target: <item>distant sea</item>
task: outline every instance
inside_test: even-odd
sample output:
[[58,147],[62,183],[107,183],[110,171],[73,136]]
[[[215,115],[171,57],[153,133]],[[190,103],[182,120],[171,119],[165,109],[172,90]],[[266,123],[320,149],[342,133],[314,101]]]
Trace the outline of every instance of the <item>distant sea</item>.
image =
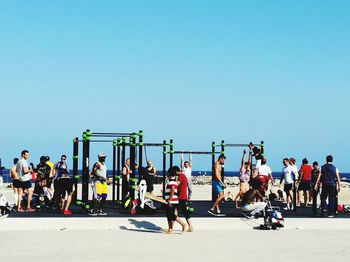
[[[210,176],[212,175],[211,171],[193,171],[192,174],[194,176]],[[239,173],[235,171],[226,171],[225,169],[225,177],[238,177],[239,175]],[[9,171],[10,170],[4,169],[3,172],[4,183],[12,182],[8,175]],[[345,180],[350,181],[350,173],[340,173],[340,176],[341,180]],[[282,173],[280,172],[273,172],[272,174],[275,179],[279,179],[280,178]],[[112,175],[112,170],[108,170],[108,176],[111,177]],[[162,171],[160,170],[158,170],[158,175],[162,176]],[[80,169],[79,174],[81,174],[81,170]]]

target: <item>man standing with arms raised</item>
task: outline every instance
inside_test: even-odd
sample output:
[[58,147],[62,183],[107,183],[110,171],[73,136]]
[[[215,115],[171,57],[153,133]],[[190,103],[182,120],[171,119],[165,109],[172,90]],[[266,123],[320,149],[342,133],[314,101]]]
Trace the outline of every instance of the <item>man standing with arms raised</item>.
[[189,161],[183,161],[183,153],[181,156],[181,172],[186,176],[187,180],[188,199],[188,201],[191,201],[192,191],[192,155],[190,152],[189,157]]
[[222,171],[221,166],[225,164],[224,163],[226,158],[225,156],[221,154],[218,158],[213,167],[213,171],[212,188],[214,193],[218,195],[213,205],[208,211],[211,214],[215,216],[222,215],[219,206],[220,202],[224,199],[224,191],[225,185],[221,179],[221,173]]

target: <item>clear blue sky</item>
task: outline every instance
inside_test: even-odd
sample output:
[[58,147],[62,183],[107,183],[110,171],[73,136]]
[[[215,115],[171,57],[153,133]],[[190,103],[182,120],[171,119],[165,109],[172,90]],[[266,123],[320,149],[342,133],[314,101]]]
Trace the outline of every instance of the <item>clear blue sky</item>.
[[[1,120],[0,155],[7,168],[12,158],[19,155],[22,149],[30,149],[32,162],[36,163],[42,154],[49,154],[56,162],[61,153],[72,154],[72,139],[89,127],[92,131],[121,132],[144,130],[146,141],[156,142],[171,138],[175,140],[175,149],[210,150],[211,141],[219,142],[223,139],[231,143],[244,143],[265,140],[267,160],[273,170],[280,171],[283,157],[295,156],[299,163],[303,157],[323,163],[327,154],[333,154],[340,171],[350,171],[347,150],[350,146],[348,136],[349,125],[350,67],[350,1],[149,1],[0,1],[0,76]],[[229,149],[226,169],[238,170],[241,149]],[[210,169],[210,157],[194,157],[194,169]],[[161,149],[148,149],[148,156],[161,168]],[[111,157],[111,145],[93,146],[91,157],[93,161],[98,151],[104,150]]]

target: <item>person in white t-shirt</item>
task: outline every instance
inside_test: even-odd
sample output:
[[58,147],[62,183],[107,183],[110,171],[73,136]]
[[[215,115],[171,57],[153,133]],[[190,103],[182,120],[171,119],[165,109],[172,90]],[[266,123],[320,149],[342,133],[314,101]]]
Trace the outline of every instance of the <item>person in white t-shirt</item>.
[[181,172],[186,176],[188,184],[188,201],[192,200],[191,199],[192,193],[192,155],[190,152],[189,157],[189,161],[184,161],[183,159],[184,157],[182,153],[181,158],[181,162],[180,164],[181,168]]
[[293,209],[293,188],[294,180],[293,171],[288,158],[284,158],[283,161],[284,167],[282,171],[282,175],[280,179],[280,185],[284,180],[284,191],[285,191],[287,196],[286,198],[287,206],[285,209],[285,210],[289,210]]
[[[31,184],[31,180],[32,172],[29,167],[27,160],[29,156],[29,151],[27,150],[23,150],[21,154],[21,160],[17,162],[16,169],[16,171],[18,174],[20,182],[20,188],[18,194],[18,212],[32,212],[36,210],[31,208],[31,202],[33,194],[33,189]],[[28,193],[27,206],[27,210],[24,210],[21,206],[21,200],[23,195],[23,191]]]
[[[296,183],[299,179],[299,174],[298,167],[296,165],[296,161],[295,159],[291,157],[289,160],[290,166],[292,170],[292,174],[295,182],[295,186],[296,187],[295,189],[297,193],[298,191],[298,186],[300,186]],[[300,207],[300,194],[297,194],[296,197],[297,202],[296,206]]]

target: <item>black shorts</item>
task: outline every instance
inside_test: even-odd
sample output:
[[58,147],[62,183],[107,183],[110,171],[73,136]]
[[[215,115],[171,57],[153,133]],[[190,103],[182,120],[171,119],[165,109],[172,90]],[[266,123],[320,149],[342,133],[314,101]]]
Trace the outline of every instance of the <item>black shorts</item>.
[[32,187],[31,181],[29,180],[27,181],[21,181],[20,184],[20,188],[24,189],[28,189]]
[[51,188],[52,183],[53,179],[54,178],[48,178],[47,181],[46,186],[47,188]]
[[284,191],[287,193],[291,190],[293,189],[293,184],[285,184],[284,187]]
[[298,188],[299,191],[310,191],[311,189],[311,185],[310,181],[301,181],[301,182]]
[[69,194],[73,192],[73,180],[70,178],[63,178],[59,179],[59,189],[61,197],[64,197],[66,192]]
[[12,182],[14,188],[21,188],[21,181],[20,183],[19,179],[17,179],[13,180],[13,184]]

